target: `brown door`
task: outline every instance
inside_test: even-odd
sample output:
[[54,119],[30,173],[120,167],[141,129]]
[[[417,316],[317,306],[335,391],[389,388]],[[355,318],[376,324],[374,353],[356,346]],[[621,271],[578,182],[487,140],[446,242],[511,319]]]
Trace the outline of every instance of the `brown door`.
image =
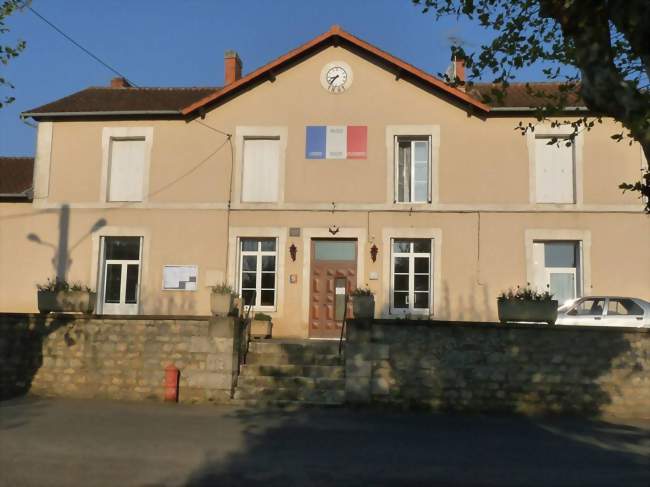
[[[310,337],[317,338],[339,338],[341,331],[344,309],[345,295],[356,288],[357,276],[356,264],[357,260],[357,246],[355,240],[313,239],[311,245],[311,281],[310,304]],[[351,317],[351,303],[348,303],[348,311],[347,316]]]

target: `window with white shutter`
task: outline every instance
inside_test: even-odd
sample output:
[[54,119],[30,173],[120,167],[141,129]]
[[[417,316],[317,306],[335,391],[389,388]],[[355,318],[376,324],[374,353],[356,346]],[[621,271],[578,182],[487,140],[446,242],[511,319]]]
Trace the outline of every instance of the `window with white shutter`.
[[110,139],[110,155],[107,197],[108,201],[121,202],[134,202],[143,201],[144,195],[145,153],[145,138],[135,138],[133,139]]
[[556,143],[551,143],[552,137],[541,136],[535,138],[535,191],[537,203],[556,203],[571,204],[575,203],[575,168],[574,143],[567,145],[568,139],[559,137]]
[[277,202],[279,192],[280,142],[279,138],[245,138],[243,145],[242,198],[243,202]]

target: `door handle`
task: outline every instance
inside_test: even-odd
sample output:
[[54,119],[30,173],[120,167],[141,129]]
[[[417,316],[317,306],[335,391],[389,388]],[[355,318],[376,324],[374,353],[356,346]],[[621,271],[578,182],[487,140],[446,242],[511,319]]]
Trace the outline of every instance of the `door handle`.
[[596,320],[600,320],[603,318],[599,316],[597,316],[593,318]]
[[644,317],[638,316],[637,315],[636,320],[637,320],[641,321],[643,318]]

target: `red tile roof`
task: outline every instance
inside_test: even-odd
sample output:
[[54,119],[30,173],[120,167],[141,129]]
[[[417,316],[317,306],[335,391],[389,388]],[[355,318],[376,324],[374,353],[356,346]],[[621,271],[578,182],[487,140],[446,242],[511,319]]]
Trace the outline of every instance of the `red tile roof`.
[[22,115],[29,116],[33,114],[45,115],[62,114],[86,114],[90,113],[107,114],[111,112],[122,113],[140,113],[165,112],[169,114],[180,114],[182,108],[199,100],[212,93],[218,92],[220,87],[161,88],[133,88],[90,87],[45,105],[29,110]]
[[33,181],[34,157],[0,157],[0,197],[29,197],[29,191],[32,187]]
[[[498,99],[492,92],[493,89],[501,90],[501,85],[497,85],[490,83],[475,83],[469,91],[475,97],[484,101],[492,107],[517,108],[524,108],[542,106],[550,102],[559,94],[561,83],[549,82],[533,82],[527,83],[521,82],[512,83],[505,91],[503,99]],[[584,107],[584,102],[574,90],[567,97],[567,107]],[[486,95],[491,98],[486,100]]]

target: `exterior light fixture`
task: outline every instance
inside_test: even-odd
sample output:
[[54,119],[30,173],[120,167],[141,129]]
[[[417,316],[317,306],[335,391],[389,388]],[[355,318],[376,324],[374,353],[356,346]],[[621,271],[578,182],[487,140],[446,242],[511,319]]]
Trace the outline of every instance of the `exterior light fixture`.
[[295,262],[297,254],[297,247],[292,243],[289,249],[290,254],[292,261],[294,261]]
[[378,247],[374,244],[373,244],[370,250],[370,254],[372,261],[372,262],[376,262],[376,260],[378,252]]

